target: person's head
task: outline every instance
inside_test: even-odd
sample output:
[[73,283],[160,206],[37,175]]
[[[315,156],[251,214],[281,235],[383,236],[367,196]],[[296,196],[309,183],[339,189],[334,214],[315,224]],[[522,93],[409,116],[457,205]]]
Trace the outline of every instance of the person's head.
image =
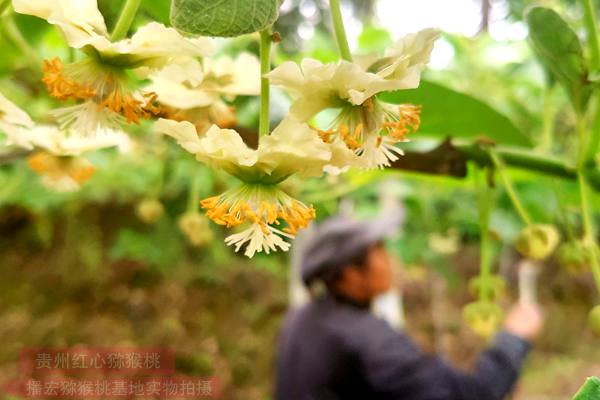
[[388,291],[391,287],[393,280],[393,272],[390,259],[383,243],[385,238],[396,230],[400,224],[402,214],[388,214],[385,219],[366,221],[358,221],[342,216],[335,217],[325,221],[314,229],[302,250],[301,274],[304,281],[310,288],[319,282],[324,284],[330,293],[361,302],[368,302],[378,295]]
[[368,247],[352,260],[336,269],[336,272],[328,276],[324,275],[322,279],[330,293],[338,295],[362,302],[369,301],[381,294],[386,292],[391,288],[393,280],[393,272],[389,256],[384,246],[383,242],[376,242]]

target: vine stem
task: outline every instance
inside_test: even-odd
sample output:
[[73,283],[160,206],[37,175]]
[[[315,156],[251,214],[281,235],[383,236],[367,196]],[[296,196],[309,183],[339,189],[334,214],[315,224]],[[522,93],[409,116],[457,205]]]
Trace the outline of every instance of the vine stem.
[[333,24],[337,43],[341,58],[347,61],[352,62],[352,57],[350,49],[348,42],[342,14],[341,9],[341,0],[330,0],[330,4],[332,19]]
[[595,8],[592,0],[582,0],[584,11],[584,17],[586,30],[587,32],[590,57],[592,65],[592,69],[596,70],[600,68],[600,43],[598,37],[598,31]]
[[126,37],[141,3],[141,0],[127,0],[121,11],[121,13],[111,35],[111,41],[118,41],[123,39]]
[[502,180],[507,193],[517,212],[522,220],[527,226],[531,225],[532,221],[529,215],[522,204],[517,194],[507,173],[504,163],[497,153],[493,150],[490,150],[490,156],[492,160],[494,165],[499,173]]
[[580,192],[582,212],[582,216],[584,228],[584,243],[590,244],[592,249],[591,254],[591,267],[597,289],[600,293],[600,260],[598,260],[598,253],[594,226],[592,220],[591,212],[588,195],[587,185],[584,174],[580,171],[578,174],[578,180]]
[[270,28],[260,32],[260,50],[261,72],[261,102],[259,128],[259,136],[269,135],[270,131],[270,84],[269,79],[264,76],[269,73],[271,69],[271,55],[272,33]]
[[483,183],[479,173],[476,176],[476,186],[479,193],[479,217],[480,233],[481,237],[480,242],[480,276],[479,301],[491,301],[490,297],[491,293],[488,286],[491,275],[491,246],[489,230],[490,220],[493,200],[492,193],[492,189]]

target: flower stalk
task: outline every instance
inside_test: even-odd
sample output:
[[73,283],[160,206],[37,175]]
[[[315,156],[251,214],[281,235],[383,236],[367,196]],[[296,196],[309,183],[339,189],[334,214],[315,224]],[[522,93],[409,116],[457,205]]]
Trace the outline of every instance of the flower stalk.
[[584,19],[588,42],[590,59],[591,58],[592,70],[596,70],[600,68],[600,42],[598,38],[598,30],[595,10],[594,5],[592,0],[582,0],[584,11]]
[[477,173],[477,189],[480,194],[478,199],[479,207],[480,243],[480,273],[479,296],[479,301],[492,301],[492,291],[489,286],[492,274],[491,269],[491,243],[489,229],[491,214],[493,203],[493,190],[482,182],[483,179]]
[[499,173],[506,191],[517,212],[524,223],[528,226],[532,224],[531,218],[526,210],[523,205],[517,194],[507,173],[506,168],[503,161],[500,157],[494,150],[490,150],[490,156],[496,169]]
[[346,30],[345,30],[341,8],[341,0],[330,0],[330,5],[333,25],[336,39],[341,58],[344,60],[352,62],[352,57],[350,49],[347,38]]
[[127,0],[122,10],[118,20],[111,35],[111,41],[117,41],[121,40],[125,38],[133,22],[138,10],[142,0]]
[[261,74],[261,106],[260,111],[259,134],[261,136],[269,135],[270,131],[270,84],[269,79],[264,76],[269,73],[271,69],[271,56],[272,32],[270,28],[260,32],[260,52]]

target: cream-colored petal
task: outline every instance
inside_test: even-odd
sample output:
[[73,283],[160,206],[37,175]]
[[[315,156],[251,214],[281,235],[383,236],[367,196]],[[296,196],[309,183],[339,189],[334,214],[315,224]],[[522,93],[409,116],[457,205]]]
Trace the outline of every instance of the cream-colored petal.
[[207,57],[204,61],[204,69],[207,77],[215,76],[216,80],[213,86],[214,90],[224,95],[241,95],[250,96],[260,94],[260,62],[254,55],[247,53],[242,53],[235,60],[228,57],[222,57],[215,60]]
[[21,109],[5,97],[0,92],[0,133],[4,133],[6,137],[5,145],[12,145],[29,149],[32,147],[27,138],[27,130],[31,129],[34,125],[34,123],[26,112]]
[[327,144],[322,141],[315,130],[303,123],[287,118],[274,130],[272,134],[261,138],[259,148],[259,161],[257,165],[269,174],[276,170],[280,175],[295,174],[305,177],[322,176],[323,168],[331,159],[331,153]]
[[218,100],[218,95],[197,88],[201,81],[204,75],[200,65],[196,60],[192,60],[188,63],[184,64],[173,64],[156,73],[151,76],[151,83],[144,89],[149,92],[157,93],[159,102],[165,105],[179,109],[186,110],[201,107],[206,107]]
[[214,48],[212,41],[205,37],[191,38],[184,37],[174,29],[154,21],[140,28],[131,38],[112,43],[103,41],[92,37],[87,44],[96,48],[104,59],[124,65],[130,68],[143,67],[149,67],[155,69],[161,68],[171,62],[179,60],[187,61],[189,57],[205,56],[211,53]]
[[96,36],[107,37],[108,35],[104,19],[98,8],[96,0],[13,0],[13,6],[16,12],[36,16],[45,19],[51,24],[57,25],[63,32],[67,41],[71,46],[80,47],[80,43],[85,40]]
[[198,160],[203,162],[212,167],[225,169],[230,172],[232,168],[241,167],[250,167],[255,165],[258,160],[258,152],[248,147],[236,131],[229,129],[221,129],[214,124],[206,133],[204,137],[200,140],[201,151],[196,154]]
[[28,114],[13,103],[0,93],[0,120],[7,124],[23,127],[32,127],[34,123]]
[[166,119],[159,119],[154,125],[157,132],[167,135],[175,139],[179,145],[192,154],[197,154],[202,151],[202,147],[200,139],[195,126],[191,123],[187,121],[180,122]]
[[100,149],[123,146],[129,139],[124,133],[115,131],[93,137],[85,137],[77,135],[73,135],[70,131],[61,129],[55,126],[38,126],[29,131],[27,135],[30,143],[36,148],[45,150],[51,154],[58,156],[79,156],[85,153],[92,152]]

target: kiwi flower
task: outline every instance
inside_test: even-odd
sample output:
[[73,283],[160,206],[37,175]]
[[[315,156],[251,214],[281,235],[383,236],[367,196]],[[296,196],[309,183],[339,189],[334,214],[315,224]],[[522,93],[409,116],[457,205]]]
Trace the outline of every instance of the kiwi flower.
[[339,113],[328,128],[319,132],[326,143],[343,142],[349,150],[361,157],[359,167],[368,169],[384,167],[397,160],[403,153],[395,144],[406,141],[407,134],[413,133],[419,129],[421,107],[413,105],[391,105],[378,100],[376,95],[384,92],[418,87],[421,73],[429,61],[435,40],[439,37],[439,31],[435,29],[426,29],[415,34],[409,35],[401,39],[381,57],[374,55],[358,57],[355,62],[342,61],[326,64],[307,58],[299,65],[293,62],[286,62],[267,75],[273,84],[287,90],[294,99],[290,112],[293,117],[300,121],[308,121],[325,109],[339,109]]
[[36,149],[28,159],[28,164],[32,170],[41,176],[43,185],[56,191],[67,192],[76,191],[87,181],[91,178],[95,171],[93,165],[82,155],[102,149],[112,147],[127,147],[130,139],[122,132],[114,132],[95,137],[82,137],[55,126],[37,126],[28,131],[22,131],[23,140],[27,142],[30,148]]
[[168,107],[165,114],[169,119],[193,121],[200,132],[206,132],[214,123],[222,128],[232,128],[237,122],[235,110],[223,100],[232,100],[237,96],[254,96],[260,94],[260,61],[253,55],[244,53],[235,59],[224,57],[215,60],[206,58],[201,61],[191,60],[184,64],[174,64],[167,67],[150,76],[152,83],[145,89],[157,94],[157,99],[160,104]]
[[184,62],[191,57],[207,55],[212,49],[211,42],[204,38],[191,39],[182,37],[176,30],[154,22],[142,27],[130,38],[114,42],[110,40],[103,16],[98,9],[96,0],[12,0],[16,12],[43,18],[60,29],[70,47],[82,50],[87,55],[84,59],[65,64],[58,58],[44,61],[44,80],[50,95],[60,100],[77,100],[79,104],[55,111],[62,128],[70,127],[81,134],[90,136],[119,128],[122,124],[135,123],[159,114],[155,93],[138,91],[135,81],[127,71],[134,71],[142,77],[171,63]]
[[258,149],[250,149],[235,130],[222,129],[214,124],[204,135],[199,135],[194,125],[186,121],[180,122],[162,119],[155,124],[157,130],[176,139],[179,145],[210,167],[222,170],[237,178],[241,183],[239,187],[202,201],[201,205],[207,212],[207,216],[217,224],[232,228],[249,226],[245,230],[227,237],[225,241],[238,251],[245,245],[245,256],[252,257],[258,252],[269,253],[278,249],[287,251],[291,245],[284,239],[292,239],[300,229],[305,228],[315,217],[315,210],[286,193],[279,184],[293,175],[301,177],[317,177],[322,175],[324,166],[330,163],[332,155],[327,145],[321,140],[316,132],[305,124],[289,119],[284,120],[270,135],[261,137]]

